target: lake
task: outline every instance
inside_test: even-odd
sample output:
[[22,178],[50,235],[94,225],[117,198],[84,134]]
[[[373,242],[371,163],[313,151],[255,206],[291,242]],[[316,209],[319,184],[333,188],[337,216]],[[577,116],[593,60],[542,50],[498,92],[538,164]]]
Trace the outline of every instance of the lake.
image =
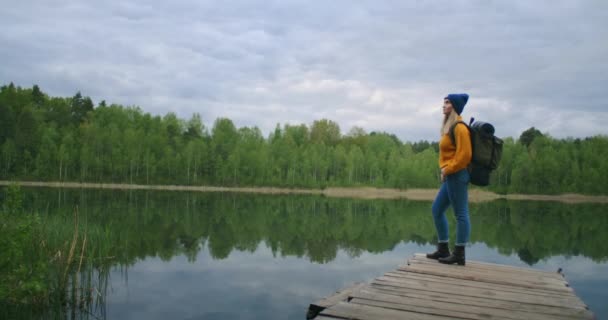
[[[158,191],[130,191],[23,188],[27,210],[40,213],[49,226],[60,224],[73,225],[73,210],[77,205],[80,220],[86,222],[94,254],[104,259],[107,269],[96,274],[96,302],[88,313],[72,314],[75,318],[145,319],[304,319],[308,304],[352,283],[367,281],[395,268],[415,253],[432,251],[435,237],[430,202],[402,200],[364,200],[328,198],[320,196],[237,194]],[[608,317],[608,206],[599,204],[564,204],[560,203],[502,200],[471,205],[472,238],[467,251],[467,259],[556,271],[561,268],[578,295],[600,319]],[[455,234],[453,214],[449,210],[452,244]]]

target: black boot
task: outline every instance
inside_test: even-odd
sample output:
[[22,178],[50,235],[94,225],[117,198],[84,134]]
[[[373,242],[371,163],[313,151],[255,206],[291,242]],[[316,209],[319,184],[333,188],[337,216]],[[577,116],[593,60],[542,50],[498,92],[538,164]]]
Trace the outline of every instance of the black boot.
[[433,253],[427,254],[426,257],[430,259],[434,259],[436,260],[440,258],[444,258],[450,256],[450,252],[449,250],[448,243],[446,242],[441,242],[437,244],[437,250]]
[[456,245],[453,254],[446,258],[440,258],[437,260],[441,263],[448,264],[452,264],[456,263],[459,265],[465,265],[465,246],[460,246]]

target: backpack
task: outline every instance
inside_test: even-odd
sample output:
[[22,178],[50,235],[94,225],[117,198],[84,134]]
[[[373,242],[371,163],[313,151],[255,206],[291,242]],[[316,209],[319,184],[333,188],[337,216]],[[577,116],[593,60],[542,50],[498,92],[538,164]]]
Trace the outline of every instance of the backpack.
[[485,186],[489,185],[490,173],[497,168],[502,155],[503,141],[494,135],[495,131],[493,124],[482,122],[475,122],[473,117],[468,125],[462,121],[457,122],[451,127],[449,132],[452,143],[456,146],[456,142],[454,130],[456,126],[460,123],[466,126],[470,133],[472,149],[472,160],[468,167],[469,172],[471,177],[470,182],[475,185],[480,186]]

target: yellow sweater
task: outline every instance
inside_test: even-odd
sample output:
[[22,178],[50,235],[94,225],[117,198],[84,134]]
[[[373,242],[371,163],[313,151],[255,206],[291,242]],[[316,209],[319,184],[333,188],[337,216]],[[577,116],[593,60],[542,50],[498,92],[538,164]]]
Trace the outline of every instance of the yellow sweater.
[[[445,175],[449,175],[457,172],[467,167],[471,161],[472,155],[472,149],[469,130],[463,125],[456,125],[454,132],[456,147],[452,142],[449,133],[442,136],[439,145],[439,165],[444,171]],[[462,121],[462,117],[458,115],[458,121]]]

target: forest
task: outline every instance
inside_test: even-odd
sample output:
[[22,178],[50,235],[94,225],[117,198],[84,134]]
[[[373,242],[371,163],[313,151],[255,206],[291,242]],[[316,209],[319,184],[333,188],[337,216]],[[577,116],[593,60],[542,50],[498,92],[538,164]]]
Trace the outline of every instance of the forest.
[[[382,132],[368,132],[355,126],[344,133],[336,122],[328,119],[317,120],[310,124],[279,124],[266,138],[258,127],[236,127],[230,118],[218,118],[208,128],[199,114],[193,114],[190,119],[180,119],[174,112],[161,116],[144,112],[140,107],[109,104],[104,101],[95,104],[91,98],[78,93],[71,97],[50,97],[36,85],[31,88],[22,88],[11,83],[0,87],[0,180],[62,181],[111,183],[235,186],[262,186],[311,188],[368,186],[386,188],[434,188],[438,186],[439,174],[437,162],[438,145],[436,141],[402,141],[393,134]],[[608,189],[608,138],[604,135],[581,138],[558,139],[531,127],[518,137],[504,137],[504,152],[499,168],[494,172],[489,190],[501,193],[554,194],[565,193],[602,194]]]

